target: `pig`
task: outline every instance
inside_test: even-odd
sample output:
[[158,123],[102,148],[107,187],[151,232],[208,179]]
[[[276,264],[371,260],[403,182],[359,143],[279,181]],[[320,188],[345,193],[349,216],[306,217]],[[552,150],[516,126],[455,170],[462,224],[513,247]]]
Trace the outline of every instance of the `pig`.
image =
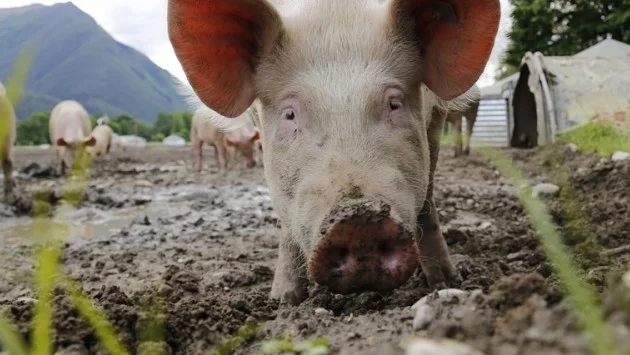
[[74,161],[74,158],[78,151],[88,147],[92,147],[96,144],[96,140],[91,134],[91,124],[88,113],[81,104],[73,100],[67,100],[59,103],[52,109],[49,125],[49,131],[51,143],[55,148],[60,169],[61,175],[65,175],[66,169],[71,168]]
[[[250,117],[252,117],[252,122],[255,128],[260,132],[261,128],[260,116],[262,111],[262,107],[260,101],[261,100],[255,100],[253,107],[254,109],[254,114]],[[255,144],[255,148],[256,164],[261,166],[265,166],[262,160],[263,147],[262,144],[262,139],[258,139]]]
[[96,140],[96,145],[87,147],[86,150],[92,158],[103,156],[109,153],[111,148],[112,143],[113,131],[111,127],[105,124],[101,124],[96,126],[90,135]]
[[16,119],[14,110],[11,103],[6,96],[6,90],[2,83],[0,83],[0,125],[4,125],[5,130],[2,131],[4,136],[0,136],[0,162],[2,167],[4,179],[4,198],[6,202],[12,197],[14,185],[13,174],[13,161],[12,152],[16,137]]
[[[476,121],[480,98],[480,93],[479,88],[475,85],[467,98],[472,101],[467,104],[465,109],[456,108],[447,113],[446,121],[451,123],[454,131],[455,147],[454,155],[457,157],[463,154],[468,156],[470,153],[470,142],[473,131],[474,125]],[[465,117],[467,125],[464,139],[462,139],[462,119]]]
[[217,0],[168,0],[168,37],[191,85],[191,100],[216,111],[228,120],[239,116],[256,100],[260,99],[264,170],[273,206],[280,223],[278,259],[269,297],[297,305],[308,297],[307,286],[311,281],[338,295],[369,291],[388,292],[402,286],[420,268],[429,288],[436,289],[458,284],[461,279],[453,264],[440,228],[433,192],[433,179],[444,121],[444,109],[452,99],[466,101],[465,95],[482,74],[494,44],[500,17],[500,0],[326,0],[315,1]]
[[198,110],[193,116],[191,124],[191,130],[190,137],[195,158],[198,172],[202,171],[202,146],[205,143],[214,147],[217,166],[220,172],[226,172],[229,160],[235,161],[238,153],[245,159],[245,167],[256,167],[256,161],[254,157],[255,144],[260,138],[260,132],[252,125],[251,116],[255,113],[253,108],[246,111],[238,123],[225,126],[216,125],[216,121],[222,118],[219,114],[210,110]]

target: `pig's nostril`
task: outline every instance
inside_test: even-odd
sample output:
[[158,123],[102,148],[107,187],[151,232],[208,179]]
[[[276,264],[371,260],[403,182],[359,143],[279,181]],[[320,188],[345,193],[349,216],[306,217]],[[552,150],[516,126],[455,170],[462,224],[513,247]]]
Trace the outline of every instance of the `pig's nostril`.
[[348,259],[349,253],[349,249],[345,247],[339,247],[337,248],[332,248],[330,251],[330,256],[331,260],[335,260],[337,264],[338,263],[341,264],[345,264],[347,257]]
[[386,256],[390,254],[394,251],[394,248],[387,243],[385,242],[380,242],[378,245],[377,250],[379,255],[384,256]]
[[330,267],[331,277],[338,278],[342,277],[345,270],[346,270],[348,262],[348,258],[350,253],[348,248],[342,247],[337,248],[332,248],[330,251],[330,260],[332,261]]

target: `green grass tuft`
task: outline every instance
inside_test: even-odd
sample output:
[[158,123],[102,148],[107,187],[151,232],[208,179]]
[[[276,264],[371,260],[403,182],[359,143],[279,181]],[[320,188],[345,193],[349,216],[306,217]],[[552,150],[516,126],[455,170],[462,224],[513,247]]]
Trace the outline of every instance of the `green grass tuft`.
[[240,346],[244,343],[252,339],[256,336],[258,332],[260,327],[258,323],[254,322],[248,322],[240,328],[235,334],[225,341],[218,346],[211,354],[214,355],[226,355],[230,354]]
[[278,339],[265,342],[262,346],[262,353],[266,355],[292,354],[307,355],[329,355],[329,341],[325,338],[315,338],[313,340],[294,343],[289,340],[283,339]]
[[558,141],[565,143],[572,143],[576,144],[581,152],[588,153],[596,153],[609,158],[615,151],[623,151],[630,152],[630,131],[609,123],[590,123],[558,136]]

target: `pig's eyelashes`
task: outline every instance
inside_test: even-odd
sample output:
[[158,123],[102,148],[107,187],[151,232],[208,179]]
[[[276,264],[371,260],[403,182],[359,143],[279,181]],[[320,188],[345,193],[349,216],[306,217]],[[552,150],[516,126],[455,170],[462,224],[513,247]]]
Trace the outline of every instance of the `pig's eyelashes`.
[[399,98],[390,98],[389,101],[389,108],[391,111],[395,111],[401,109],[403,106],[402,100]]

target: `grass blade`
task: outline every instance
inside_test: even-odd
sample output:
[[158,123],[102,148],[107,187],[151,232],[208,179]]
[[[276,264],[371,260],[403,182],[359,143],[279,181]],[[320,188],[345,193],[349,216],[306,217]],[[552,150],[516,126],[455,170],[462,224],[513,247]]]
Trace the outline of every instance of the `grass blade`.
[[81,316],[88,321],[93,328],[101,344],[108,353],[116,355],[125,355],[129,354],[124,345],[116,335],[115,329],[101,309],[94,305],[93,301],[89,296],[84,293],[78,284],[67,277],[61,275],[63,288],[69,297]]
[[12,355],[28,355],[27,347],[22,338],[15,330],[4,316],[0,313],[0,343],[5,350]]

